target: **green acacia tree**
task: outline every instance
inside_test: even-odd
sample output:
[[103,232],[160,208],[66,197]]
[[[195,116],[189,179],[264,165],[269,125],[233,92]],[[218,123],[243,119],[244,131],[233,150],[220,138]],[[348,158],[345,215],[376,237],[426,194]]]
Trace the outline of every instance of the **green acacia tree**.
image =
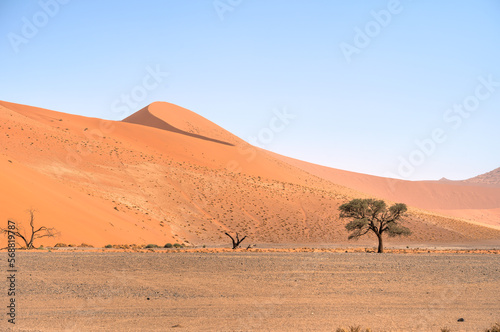
[[388,208],[386,204],[383,200],[365,199],[354,199],[349,202],[344,204],[339,207],[340,213],[340,218],[347,218],[352,219],[345,227],[351,233],[347,239],[356,239],[366,234],[371,231],[378,237],[378,253],[383,253],[383,234],[386,233],[391,237],[400,236],[406,236],[411,234],[411,230],[399,224],[399,222],[407,210],[407,206],[402,203],[397,203]]

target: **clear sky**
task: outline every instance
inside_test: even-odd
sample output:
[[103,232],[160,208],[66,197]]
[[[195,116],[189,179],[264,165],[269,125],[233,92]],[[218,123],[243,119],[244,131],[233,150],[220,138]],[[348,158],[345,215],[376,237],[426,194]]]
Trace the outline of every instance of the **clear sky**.
[[0,99],[79,115],[119,120],[154,101],[168,101],[192,110],[248,141],[281,154],[332,167],[377,175],[415,180],[440,178],[465,179],[500,167],[500,2],[496,0],[408,0],[374,1],[308,0],[148,0],[141,1],[55,0],[29,1],[1,0],[0,5]]

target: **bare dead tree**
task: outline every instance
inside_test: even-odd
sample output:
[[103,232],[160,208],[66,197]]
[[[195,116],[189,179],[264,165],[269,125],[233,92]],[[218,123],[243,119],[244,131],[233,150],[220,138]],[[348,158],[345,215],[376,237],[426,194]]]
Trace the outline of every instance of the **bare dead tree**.
[[31,249],[35,248],[34,244],[34,240],[46,237],[54,237],[58,234],[55,228],[48,228],[43,226],[36,228],[34,224],[35,217],[34,216],[34,210],[29,210],[30,216],[30,231],[28,235],[25,230],[16,223],[13,229],[0,228],[0,233],[12,234],[23,241],[26,249]]
[[226,232],[225,234],[229,237],[231,238],[232,242],[232,249],[236,249],[240,246],[241,242],[248,236],[244,236],[244,237],[240,239],[238,233],[236,233],[236,239],[234,239],[231,235]]

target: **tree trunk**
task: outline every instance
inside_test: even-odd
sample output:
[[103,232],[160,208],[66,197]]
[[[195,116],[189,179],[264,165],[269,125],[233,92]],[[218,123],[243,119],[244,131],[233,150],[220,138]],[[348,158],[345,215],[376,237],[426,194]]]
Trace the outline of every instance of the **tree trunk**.
[[383,253],[383,241],[382,234],[378,233],[377,232],[378,242],[379,242],[378,245],[378,249],[377,253]]
[[244,236],[242,239],[239,239],[239,236],[237,232],[236,235],[236,239],[234,239],[231,235],[226,232],[225,234],[229,237],[231,238],[232,242],[232,248],[233,250],[238,248],[243,240],[248,236]]

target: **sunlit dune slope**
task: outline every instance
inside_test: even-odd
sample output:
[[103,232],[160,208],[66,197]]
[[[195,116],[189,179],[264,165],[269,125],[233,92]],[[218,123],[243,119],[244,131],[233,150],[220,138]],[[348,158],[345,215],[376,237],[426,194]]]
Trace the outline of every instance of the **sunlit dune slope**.
[[125,122],[139,124],[156,128],[200,139],[227,145],[233,145],[244,142],[242,140],[215,124],[195,113],[179,106],[164,102],[155,102],[135,113],[123,120]]
[[[252,146],[206,119],[188,110],[169,103],[154,103],[121,121],[110,121],[73,115],[12,103],[0,102],[0,139],[1,201],[0,220],[11,218],[23,226],[27,226],[29,208],[35,210],[37,224],[56,228],[60,233],[59,238],[39,240],[40,244],[68,243],[79,244],[83,242],[98,246],[109,244],[185,243],[198,245],[227,243],[226,231],[248,235],[248,243],[344,243],[348,237],[343,222],[338,217],[338,206],[354,197],[380,197],[395,201],[404,201],[419,208],[436,209],[433,213],[414,209],[406,221],[415,233],[406,241],[440,243],[452,243],[500,239],[500,232],[460,220],[461,216],[441,217],[441,209],[495,209],[496,192],[491,192],[490,198],[484,198],[482,192],[454,190],[452,186],[427,189],[430,184],[422,183],[407,189],[405,183],[397,184],[398,191],[390,196],[390,184],[383,185],[383,179],[359,175],[333,175],[310,164],[297,162]],[[450,203],[443,199],[438,205],[419,196],[429,194],[425,190],[434,190],[436,195],[449,195]],[[474,222],[482,223],[481,215],[475,213]],[[451,202],[464,196],[464,204]]]
[[463,219],[473,223],[481,224],[500,229],[500,188],[492,185],[485,186],[481,183],[454,181],[408,181],[379,177],[336,169],[309,163],[275,154],[276,157],[323,179],[378,197],[397,202],[402,202],[415,207],[436,212],[440,214]]
[[464,185],[459,182],[421,181],[409,181],[386,178],[351,172],[317,165],[286,157],[275,155],[278,158],[319,177],[335,183],[367,193],[374,196],[405,203],[409,205],[425,209],[489,209],[500,208],[500,188],[477,186]]

